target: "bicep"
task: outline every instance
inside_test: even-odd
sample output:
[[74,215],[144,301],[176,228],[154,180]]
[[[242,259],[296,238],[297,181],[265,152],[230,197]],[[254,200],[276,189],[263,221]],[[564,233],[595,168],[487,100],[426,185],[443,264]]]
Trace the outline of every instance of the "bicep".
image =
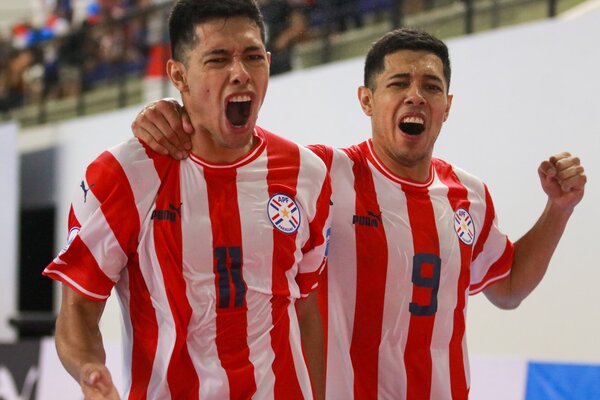
[[70,329],[92,330],[97,329],[99,321],[102,315],[105,305],[105,301],[95,301],[85,297],[64,283],[62,285],[62,298],[61,305],[57,321],[57,335],[68,333]]

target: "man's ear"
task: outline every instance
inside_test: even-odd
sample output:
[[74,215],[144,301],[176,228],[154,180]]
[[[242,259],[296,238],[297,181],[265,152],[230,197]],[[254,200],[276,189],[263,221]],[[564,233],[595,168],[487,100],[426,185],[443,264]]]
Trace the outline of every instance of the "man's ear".
[[177,89],[181,93],[188,92],[187,76],[187,72],[186,68],[183,63],[172,59],[168,59],[166,67],[166,71],[172,83]]
[[444,122],[448,119],[452,103],[453,97],[453,96],[454,95],[450,94],[446,97],[448,98],[447,105],[444,115]]
[[358,89],[358,98],[362,109],[366,116],[372,116],[372,92],[370,88],[361,85]]

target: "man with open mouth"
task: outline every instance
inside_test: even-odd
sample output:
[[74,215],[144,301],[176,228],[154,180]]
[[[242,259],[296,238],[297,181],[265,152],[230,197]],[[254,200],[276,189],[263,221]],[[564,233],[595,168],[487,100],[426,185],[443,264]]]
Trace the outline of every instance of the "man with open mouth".
[[265,48],[265,31],[260,11],[253,0],[178,0],[168,20],[173,54],[167,65],[168,76],[181,95],[193,131],[190,157],[180,161],[157,153],[134,138],[102,153],[87,169],[80,186],[85,191],[73,200],[69,222],[69,239],[66,247],[44,271],[45,275],[62,282],[62,303],[56,325],[56,346],[63,365],[80,384],[86,399],[115,399],[119,396],[106,367],[98,322],[113,286],[121,304],[125,333],[125,356],[129,380],[123,396],[130,399],[323,399],[324,392],[323,333],[314,290],[324,267],[329,234],[331,185],[327,168],[313,152],[255,125],[268,85],[269,55]]
[[[449,91],[451,70],[447,46],[443,42],[425,32],[409,29],[399,29],[386,34],[374,44],[366,56],[363,85],[358,89],[358,98],[363,111],[371,120],[372,138],[346,149],[334,149],[323,145],[309,146],[328,166],[331,174],[334,209],[327,269],[319,287],[322,315],[327,331],[326,395],[327,399],[466,400],[469,393],[469,370],[465,331],[468,296],[482,291],[492,303],[503,309],[516,308],[541,281],[573,210],[583,197],[586,177],[578,158],[566,153],[557,154],[542,162],[538,169],[541,185],[548,199],[540,218],[525,235],[513,243],[499,228],[492,201],[486,186],[481,180],[465,171],[433,156],[435,142],[449,114],[453,98]],[[177,104],[164,99],[145,108],[133,124],[135,134],[161,151],[177,157],[185,156],[187,116]]]

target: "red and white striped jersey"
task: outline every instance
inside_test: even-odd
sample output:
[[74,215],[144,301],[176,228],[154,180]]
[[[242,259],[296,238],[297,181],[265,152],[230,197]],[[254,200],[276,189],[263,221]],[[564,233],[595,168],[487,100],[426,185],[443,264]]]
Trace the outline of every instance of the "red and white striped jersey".
[[346,149],[334,150],[324,146],[310,147],[329,165],[332,182],[333,219],[332,224],[333,239],[329,249],[328,266],[319,289],[320,305],[327,334],[327,398],[332,400],[363,399],[423,400],[468,399],[469,371],[465,332],[465,321],[468,294],[475,294],[510,272],[513,256],[513,245],[499,229],[490,195],[482,182],[473,176],[438,159],[433,159],[429,181],[422,183],[402,179],[390,172],[376,157],[369,141]]
[[82,295],[100,301],[107,299],[115,285],[121,305],[126,333],[125,359],[132,378],[125,397],[132,399],[150,398],[157,399],[312,399],[312,391],[302,350],[295,301],[315,288],[323,268],[329,232],[330,180],[323,162],[309,150],[256,127],[256,135],[260,143],[246,156],[230,165],[211,164],[195,157],[180,162],[152,152],[134,138],[103,153],[87,169],[79,195],[72,203],[69,222],[69,244],[45,270],[44,274],[68,285]]

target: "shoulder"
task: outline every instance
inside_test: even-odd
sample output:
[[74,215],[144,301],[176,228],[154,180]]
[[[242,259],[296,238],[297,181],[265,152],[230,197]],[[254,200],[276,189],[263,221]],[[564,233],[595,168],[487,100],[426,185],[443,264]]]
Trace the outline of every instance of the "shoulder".
[[107,149],[96,158],[92,164],[108,165],[116,162],[124,168],[131,167],[140,166],[140,163],[153,164],[170,163],[175,163],[179,161],[174,159],[169,156],[158,154],[136,138],[132,138]]
[[462,168],[440,159],[433,158],[432,163],[437,175],[440,177],[455,176],[460,182],[463,185],[469,190],[483,194],[487,189],[483,180],[477,176],[469,172]]
[[267,152],[273,154],[283,155],[288,154],[290,155],[295,154],[299,155],[301,165],[312,169],[313,168],[324,169],[325,167],[320,152],[313,150],[312,146],[309,148],[273,133],[257,126],[257,130],[264,138],[266,142]]

